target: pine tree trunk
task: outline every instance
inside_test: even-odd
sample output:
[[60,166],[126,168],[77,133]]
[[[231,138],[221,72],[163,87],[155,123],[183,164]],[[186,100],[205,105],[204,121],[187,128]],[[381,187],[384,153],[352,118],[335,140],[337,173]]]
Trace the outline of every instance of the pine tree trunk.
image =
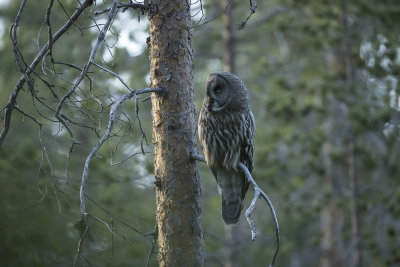
[[[363,267],[361,255],[361,244],[359,212],[357,206],[357,196],[358,186],[357,177],[356,154],[355,148],[356,142],[356,137],[352,135],[348,144],[348,170],[349,188],[351,193],[350,198],[351,228],[351,245],[352,249],[350,266],[355,267]],[[355,81],[355,72],[351,54],[351,45],[352,47],[350,28],[348,21],[348,9],[346,0],[342,0],[341,3],[344,44],[344,57],[343,64],[346,71],[346,87],[347,93],[351,94],[351,88]]]
[[[222,34],[224,47],[223,52],[223,70],[228,72],[235,73],[235,61],[236,57],[235,44],[234,32],[233,9],[233,2],[230,0],[224,0],[221,5],[224,10],[225,8],[225,13],[223,16],[223,30]],[[239,225],[234,226],[225,226],[225,236],[228,245],[225,257],[226,259],[224,265],[226,267],[235,267],[239,266],[240,254],[236,248],[240,241],[239,240]]]
[[360,245],[359,222],[359,216],[357,206],[357,177],[356,168],[355,145],[355,139],[354,141],[349,142],[348,149],[349,149],[348,162],[348,168],[349,186],[351,194],[350,197],[351,226],[351,243],[352,251],[351,262],[350,266],[355,267],[362,267]]
[[204,266],[204,248],[200,212],[200,189],[198,167],[198,163],[190,158],[191,153],[197,153],[196,138],[196,126],[192,72],[193,66],[192,57],[190,21],[190,7],[187,0],[180,0],[160,1],[151,1],[152,9],[150,16],[150,33],[151,87],[162,87],[168,90],[165,95],[152,94],[153,135],[157,213],[158,241],[159,252],[158,256],[159,266]]
[[235,66],[235,60],[236,56],[235,49],[234,26],[233,17],[233,2],[230,0],[223,0],[223,8],[225,9],[225,13],[223,17],[223,33],[222,31],[224,47],[223,56],[223,66],[224,70],[232,73],[236,73]]
[[[323,162],[324,162],[325,178],[323,186],[323,190],[330,193],[330,198],[328,202],[321,211],[321,228],[322,236],[320,246],[321,248],[320,267],[329,267],[344,266],[344,263],[342,259],[343,251],[342,230],[343,232],[344,217],[342,209],[338,206],[337,201],[339,197],[334,184],[334,179],[339,179],[334,176],[334,168],[337,168],[330,159],[331,155],[332,145],[329,138],[322,148]],[[330,96],[332,102],[333,95]]]

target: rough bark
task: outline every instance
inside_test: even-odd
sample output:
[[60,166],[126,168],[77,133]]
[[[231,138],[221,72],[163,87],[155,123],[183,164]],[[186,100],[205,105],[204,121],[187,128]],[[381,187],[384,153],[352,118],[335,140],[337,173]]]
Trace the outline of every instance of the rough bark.
[[191,153],[197,153],[196,138],[196,126],[192,71],[193,67],[192,56],[190,22],[190,7],[187,1],[182,0],[161,1],[157,0],[150,3],[152,7],[150,18],[150,33],[151,87],[161,87],[167,89],[167,93],[163,95],[153,93],[152,98],[153,133],[154,158],[157,212],[156,218],[158,228],[159,266],[204,266],[204,248],[200,212],[200,189],[198,167],[198,163],[190,158]]

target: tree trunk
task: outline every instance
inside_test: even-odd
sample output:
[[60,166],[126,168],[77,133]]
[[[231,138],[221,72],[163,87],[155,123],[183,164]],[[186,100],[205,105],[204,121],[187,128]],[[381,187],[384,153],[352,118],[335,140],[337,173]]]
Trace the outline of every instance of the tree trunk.
[[330,156],[331,145],[328,141],[323,148],[324,167],[326,175],[324,185],[324,190],[331,193],[331,198],[326,206],[321,210],[321,230],[323,234],[321,241],[321,250],[320,267],[329,267],[344,266],[341,258],[343,247],[341,237],[342,237],[343,223],[344,219],[342,210],[337,205],[336,201],[338,197],[334,187],[333,168]]
[[228,247],[226,255],[226,259],[224,265],[226,267],[236,267],[240,266],[240,249],[236,249],[240,243],[240,239],[239,234],[240,234],[239,225],[233,225],[231,226],[226,226],[225,229],[225,235],[227,242]]
[[352,246],[351,244],[352,249],[351,264],[350,266],[355,267],[362,267],[360,247],[359,220],[359,216],[357,206],[357,176],[356,169],[355,146],[355,141],[350,141],[348,147],[349,151],[348,160],[348,168],[349,186],[351,194],[350,199],[351,223],[351,240]]
[[[351,247],[352,251],[351,256],[351,262],[350,266],[355,267],[362,267],[361,249],[361,238],[359,228],[360,230],[359,221],[359,214],[357,206],[357,192],[358,186],[356,158],[356,153],[355,149],[356,141],[356,137],[352,133],[348,146],[348,170],[349,188],[351,193],[350,198],[351,226]],[[348,20],[348,15],[347,0],[342,0],[341,2],[344,43],[344,66],[346,70],[346,89],[348,94],[352,94],[351,88],[355,81],[355,71],[352,59],[351,50],[351,35]]]
[[163,95],[153,93],[152,98],[153,133],[155,180],[156,190],[158,241],[159,252],[158,256],[159,266],[204,266],[204,247],[201,220],[199,172],[197,161],[191,159],[191,153],[197,153],[196,136],[196,126],[192,72],[193,66],[192,57],[189,2],[185,0],[178,0],[162,1],[156,0],[151,2],[152,11],[149,17],[150,21],[150,33],[151,87],[162,87],[167,89],[167,93]]
[[[224,0],[221,7],[225,9],[225,13],[223,16],[223,30],[222,34],[224,47],[223,52],[223,70],[228,72],[235,73],[235,61],[236,57],[235,44],[234,30],[233,13],[233,2],[230,0]],[[226,267],[235,267],[239,266],[239,252],[236,248],[239,243],[239,225],[233,226],[225,226],[225,236],[227,241],[228,247],[225,255],[226,259],[224,265]]]
[[224,27],[222,35],[223,35],[224,48],[223,59],[223,66],[224,70],[235,74],[235,41],[234,34],[233,11],[233,2],[230,0],[224,0],[223,3],[225,9],[225,13],[223,17],[223,27]]

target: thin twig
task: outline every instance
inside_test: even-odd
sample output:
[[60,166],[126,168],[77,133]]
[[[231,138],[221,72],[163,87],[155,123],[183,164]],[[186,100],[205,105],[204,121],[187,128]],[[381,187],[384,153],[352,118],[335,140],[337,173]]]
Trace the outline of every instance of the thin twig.
[[252,238],[253,242],[255,239],[255,235],[256,231],[255,224],[251,217],[251,212],[255,207],[256,202],[259,197],[261,196],[267,203],[270,209],[271,214],[272,214],[275,226],[276,242],[276,248],[270,266],[271,267],[274,265],[277,255],[279,251],[280,242],[279,231],[279,227],[277,218],[276,213],[272,204],[272,203],[269,198],[258,186],[251,175],[248,169],[242,162],[238,164],[246,176],[247,180],[252,184],[254,192],[254,196],[250,206],[249,207],[245,212],[247,220],[251,228],[252,234]]
[[200,24],[201,19],[196,25],[192,26],[192,28],[198,28],[206,24],[211,22],[220,17],[224,14],[225,14],[228,7],[232,2],[234,0],[230,0],[224,8],[223,10],[219,11],[219,13],[210,19],[209,19],[204,22]]
[[61,99],[57,107],[57,110],[55,116],[63,125],[67,130],[72,139],[74,143],[79,143],[75,138],[73,133],[67,123],[61,115],[61,111],[63,107],[64,102],[74,93],[76,89],[87,74],[91,65],[94,61],[94,58],[99,48],[101,43],[104,39],[108,30],[111,25],[111,23],[116,15],[118,10],[117,6],[120,2],[117,0],[115,0],[113,5],[109,13],[107,21],[103,27],[99,34],[96,42],[92,50],[88,61],[83,68],[79,76],[75,81],[72,87]]
[[120,80],[120,81],[129,91],[133,91],[133,89],[129,87],[124,80],[124,79],[114,72],[98,64],[93,60],[91,63],[92,64],[104,71],[111,74]]
[[239,27],[239,30],[242,30],[246,25],[251,16],[255,13],[257,7],[257,3],[256,3],[253,5],[251,0],[249,0],[250,4],[250,13],[247,18],[243,21],[242,22]]
[[[54,68],[54,61],[52,47],[53,49],[52,31],[50,19],[51,10],[54,3],[54,0],[50,0],[49,3],[48,7],[46,11],[45,22],[47,24],[48,30],[48,42],[49,46],[47,55],[50,56],[50,59],[53,65],[53,70]],[[44,57],[43,59],[43,63],[45,66],[45,61],[46,57]]]
[[[145,234],[141,232],[137,229],[131,225],[125,222],[114,215],[109,211],[103,207],[97,202],[89,195],[86,192],[84,196],[98,208],[113,219],[114,220],[124,226],[132,230],[140,235],[148,241],[150,242],[150,241],[146,234]],[[71,184],[68,184],[70,187],[78,191],[81,190],[78,188]]]
[[[251,237],[254,242],[255,239],[256,229],[254,221],[251,217],[251,213],[255,206],[257,199],[261,197],[266,201],[270,209],[271,214],[272,214],[275,226],[276,242],[276,246],[274,254],[271,262],[270,267],[273,267],[279,250],[280,242],[279,231],[279,227],[277,217],[272,203],[268,197],[260,188],[256,183],[252,177],[248,169],[244,164],[239,162],[238,167],[242,170],[245,175],[247,179],[251,184],[253,188],[254,194],[253,200],[248,208],[245,213],[246,217],[251,229]],[[205,157],[201,155],[197,154],[191,154],[192,159],[204,162],[206,162]]]
[[[5,110],[4,124],[0,136],[0,148],[8,132],[10,127],[11,119],[12,112],[15,106],[18,95],[23,86],[27,80],[27,76],[31,74],[38,64],[41,61],[48,51],[49,43],[46,43],[42,48],[35,58],[31,64],[26,70],[26,75],[24,74],[17,83],[10,97]],[[74,23],[79,17],[86,8],[93,4],[93,0],[87,0],[79,6],[69,19],[54,35],[52,39],[54,44]]]
[[143,145],[143,140],[145,140],[147,146],[148,144],[147,139],[143,129],[142,126],[139,114],[139,106],[138,99],[136,96],[135,101],[135,111],[136,117],[138,121],[139,127],[141,134],[141,150],[143,155],[145,155],[145,153]]
[[[133,157],[139,154],[143,154],[142,150],[141,152],[138,152],[134,153],[128,157],[120,161],[116,162],[111,161],[111,166],[113,166],[121,164],[127,161]],[[151,154],[153,152],[146,151],[143,153],[147,154]]]
[[[114,236],[115,235],[111,234],[111,254],[106,265],[106,266],[110,266],[111,261],[113,257],[114,251]],[[114,224],[113,217],[110,218],[111,222],[111,227],[113,230]]]
[[18,67],[20,71],[28,81],[29,82],[30,82],[29,73],[28,75],[25,69],[22,65],[20,61],[21,60],[23,60],[22,55],[19,50],[17,44],[18,44],[17,37],[17,27],[18,29],[20,19],[26,3],[26,0],[22,0],[20,7],[13,23],[10,29],[10,37],[13,44],[13,51],[15,56],[15,60]]
[[85,215],[82,215],[80,223],[82,227],[83,225],[84,227],[83,231],[81,228],[81,233],[78,245],[77,253],[75,258],[74,261],[73,266],[77,266],[76,265],[80,257],[82,257],[81,254],[82,247],[84,239],[88,230],[89,226],[87,222],[87,214],[83,214]]
[[158,239],[158,227],[156,222],[155,227],[153,235],[153,239],[151,244],[151,248],[148,255],[147,260],[147,265],[145,266],[149,267],[150,265],[150,263],[151,257],[155,249]]
[[106,132],[100,140],[92,150],[88,156],[85,162],[81,183],[80,189],[81,211],[81,215],[86,214],[85,190],[86,185],[88,178],[89,170],[89,166],[92,159],[103,144],[110,137],[113,127],[115,120],[116,120],[119,106],[125,101],[131,98],[137,94],[152,92],[160,92],[163,90],[160,88],[145,88],[143,89],[139,89],[128,93],[122,96],[112,105],[109,116],[109,120],[107,130]]
[[[135,9],[140,9],[142,12],[143,15],[146,11],[147,13],[150,7],[147,5],[139,3],[135,3],[131,2],[132,3],[122,3],[118,4],[117,8],[123,8],[123,12],[130,8]],[[112,9],[110,8],[106,8],[106,9],[99,11],[97,11],[93,14],[98,15],[109,12]]]

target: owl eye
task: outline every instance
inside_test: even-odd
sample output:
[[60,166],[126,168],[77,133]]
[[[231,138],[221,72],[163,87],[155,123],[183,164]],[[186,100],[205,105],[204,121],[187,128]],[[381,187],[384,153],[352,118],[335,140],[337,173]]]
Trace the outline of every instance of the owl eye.
[[222,88],[220,87],[216,87],[214,91],[216,94],[220,94],[222,92]]

